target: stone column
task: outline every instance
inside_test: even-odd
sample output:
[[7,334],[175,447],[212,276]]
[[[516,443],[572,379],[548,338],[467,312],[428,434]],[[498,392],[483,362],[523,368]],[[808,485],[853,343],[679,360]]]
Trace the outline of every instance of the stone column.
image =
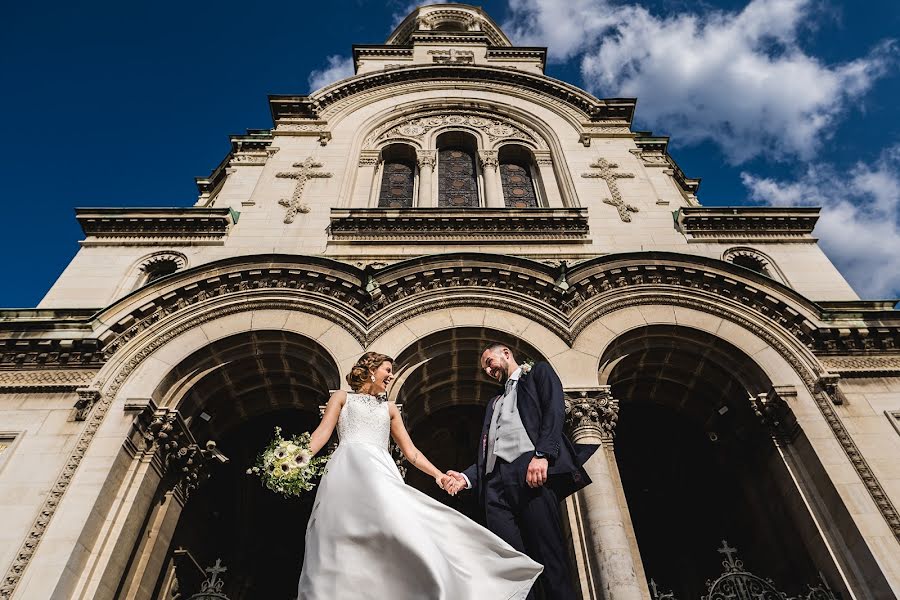
[[421,208],[430,208],[436,206],[432,192],[433,183],[432,180],[433,171],[436,163],[436,151],[432,150],[416,151],[419,172],[419,181],[417,206]]
[[611,396],[609,385],[596,388],[566,390],[565,398],[567,424],[571,438],[575,443],[596,444],[601,446],[584,466],[593,483],[578,493],[585,512],[584,519],[588,529],[588,549],[596,564],[599,580],[596,584],[603,600],[641,600],[649,596],[646,583],[637,576],[642,570],[628,534],[630,525],[619,501],[620,485],[612,447],[614,431],[618,417],[618,401]]
[[484,184],[486,200],[485,205],[490,208],[504,208],[505,204],[503,198],[498,173],[499,164],[497,151],[480,151],[479,155],[484,177]]
[[[228,462],[227,458],[218,451],[214,442],[207,442],[204,449],[198,444],[185,421],[177,410],[169,408],[155,408],[152,404],[136,420],[135,427],[143,439],[136,458],[159,474],[159,483],[149,507],[149,514],[138,537],[137,546],[122,585],[122,596],[139,600],[151,600],[156,583],[165,566],[169,548],[183,508],[191,494],[210,475],[209,466],[210,461]],[[116,589],[113,580],[106,589]],[[104,597],[99,592],[92,597]]]

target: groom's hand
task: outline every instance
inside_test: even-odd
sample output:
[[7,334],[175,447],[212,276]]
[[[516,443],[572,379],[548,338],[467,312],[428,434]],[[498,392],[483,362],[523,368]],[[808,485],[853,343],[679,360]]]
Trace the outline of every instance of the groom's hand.
[[466,479],[458,472],[449,469],[446,473],[452,480],[451,486],[446,489],[450,495],[456,495],[458,492],[467,487]]
[[530,488],[535,488],[543,486],[547,481],[549,461],[545,458],[533,457],[529,463],[526,475],[526,482]]

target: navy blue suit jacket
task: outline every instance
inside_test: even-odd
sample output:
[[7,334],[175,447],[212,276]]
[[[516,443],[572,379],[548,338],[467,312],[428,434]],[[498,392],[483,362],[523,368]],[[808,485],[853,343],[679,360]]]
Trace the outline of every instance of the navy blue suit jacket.
[[[593,445],[574,445],[564,433],[565,409],[562,384],[552,367],[547,362],[537,362],[528,373],[521,375],[517,385],[517,405],[522,422],[535,450],[544,454],[549,462],[547,485],[552,488],[560,500],[592,482],[582,466],[599,446]],[[485,473],[487,438],[495,401],[500,396],[496,396],[488,402],[480,441],[477,462],[463,471],[480,499],[484,497],[482,484]],[[502,469],[500,473],[507,485],[526,485],[525,477],[533,452],[527,452],[512,462],[513,468]]]

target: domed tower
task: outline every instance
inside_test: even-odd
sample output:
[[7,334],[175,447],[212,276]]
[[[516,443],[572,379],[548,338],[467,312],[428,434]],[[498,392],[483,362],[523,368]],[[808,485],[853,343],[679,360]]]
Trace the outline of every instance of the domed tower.
[[[546,48],[516,46],[482,9],[458,3],[417,7],[383,43],[352,46],[355,74],[308,93],[269,96],[273,127],[231,137],[231,149],[212,174],[198,179],[199,197],[191,208],[77,209],[84,236],[78,253],[35,310],[3,311],[0,327],[0,512],[3,516],[0,599],[73,598],[160,600],[198,592],[208,572],[230,599],[293,597],[303,558],[303,535],[313,498],[287,502],[266,493],[243,473],[276,424],[296,433],[316,427],[321,407],[362,352],[373,350],[396,357],[395,398],[418,447],[441,469],[466,467],[476,453],[485,405],[496,389],[478,367],[478,355],[488,340],[507,344],[520,358],[549,361],[566,389],[567,432],[575,442],[602,445],[586,467],[594,482],[562,505],[573,579],[584,599],[622,600],[715,597],[725,587],[808,598],[888,598],[900,591],[900,472],[900,318],[888,303],[860,301],[812,237],[817,208],[703,207],[697,201],[698,180],[687,176],[668,153],[668,138],[632,129],[636,99],[598,97],[544,74]],[[463,495],[445,501],[477,518],[477,507]],[[407,483],[433,494],[433,484],[409,469]]]

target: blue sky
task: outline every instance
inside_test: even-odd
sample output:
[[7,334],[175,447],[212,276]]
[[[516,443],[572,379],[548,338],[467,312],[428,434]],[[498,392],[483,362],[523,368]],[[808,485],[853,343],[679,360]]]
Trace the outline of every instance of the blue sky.
[[[900,1],[886,0],[862,3],[836,0],[752,0],[617,2],[610,0],[499,0],[479,3],[518,43],[550,46],[548,74],[581,86],[601,97],[638,96],[636,127],[672,136],[671,152],[689,176],[703,178],[699,199],[706,205],[760,204],[824,206],[817,233],[824,248],[865,298],[900,298],[900,45]],[[351,43],[381,43],[413,3],[334,0],[325,4],[301,2],[14,3],[5,7],[0,46],[0,71],[4,84],[0,104],[8,139],[0,151],[3,202],[0,307],[34,307],[77,250],[81,233],[72,213],[75,206],[191,206],[197,197],[193,177],[207,175],[228,151],[228,134],[271,126],[266,97],[270,93],[306,93],[310,85],[346,73]]]

